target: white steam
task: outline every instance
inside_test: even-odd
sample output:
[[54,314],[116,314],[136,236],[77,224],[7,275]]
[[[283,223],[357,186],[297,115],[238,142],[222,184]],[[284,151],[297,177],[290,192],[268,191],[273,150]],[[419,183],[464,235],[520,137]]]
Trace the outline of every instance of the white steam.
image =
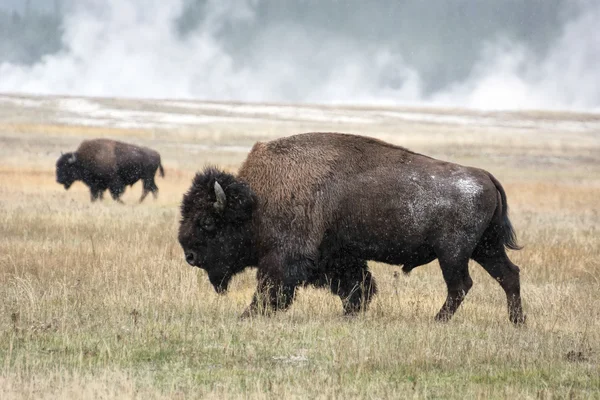
[[58,53],[46,56],[34,65],[27,66],[5,63],[0,65],[0,92],[11,92],[103,96],[287,102],[412,104],[427,103],[489,109],[542,108],[600,109],[600,37],[595,29],[600,17],[600,3],[589,2],[580,14],[564,26],[561,35],[543,59],[536,59],[524,45],[499,38],[495,43],[488,43],[468,77],[432,94],[425,94],[419,73],[404,62],[402,55],[374,42],[367,46],[343,38],[311,34],[299,25],[271,26],[262,30],[255,46],[243,62],[239,62],[218,39],[220,30],[228,24],[244,23],[255,19],[256,1],[209,0],[203,20],[195,30],[183,37],[176,32],[174,23],[183,10],[183,0],[80,0],[65,18],[63,40],[64,48]]
[[597,70],[600,63],[600,36],[594,27],[600,19],[600,3],[587,5],[584,12],[564,26],[561,36],[544,59],[536,61],[534,56],[522,45],[501,41],[487,46],[469,78],[463,82],[456,83],[446,90],[432,96],[431,100],[436,103],[449,104],[461,104],[469,107],[489,109],[548,108],[589,109],[600,109],[600,75]]

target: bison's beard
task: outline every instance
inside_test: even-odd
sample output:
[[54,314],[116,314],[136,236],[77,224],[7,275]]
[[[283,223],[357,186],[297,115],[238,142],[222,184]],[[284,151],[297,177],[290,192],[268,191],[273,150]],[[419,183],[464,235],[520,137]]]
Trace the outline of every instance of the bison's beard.
[[229,283],[233,275],[229,274],[221,275],[214,276],[216,275],[210,275],[209,273],[209,279],[215,290],[218,294],[225,294],[227,291]]
[[71,187],[72,183],[72,182],[70,183],[63,183],[63,185],[65,189],[66,190],[67,190]]

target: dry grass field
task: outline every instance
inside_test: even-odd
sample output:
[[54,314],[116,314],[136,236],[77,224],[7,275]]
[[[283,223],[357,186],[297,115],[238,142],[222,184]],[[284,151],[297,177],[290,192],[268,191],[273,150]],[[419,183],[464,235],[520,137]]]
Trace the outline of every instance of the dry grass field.
[[[550,112],[488,113],[458,110],[226,104],[165,101],[19,97],[0,95],[0,399],[165,398],[600,398],[600,115]],[[445,298],[445,286],[437,262],[418,268],[405,277],[397,266],[371,265],[381,290],[368,312],[355,318],[343,318],[340,300],[322,290],[303,289],[288,313],[239,321],[238,316],[250,300],[255,282],[253,270],[235,278],[228,295],[217,296],[203,273],[187,266],[176,238],[180,201],[195,171],[210,163],[235,171],[254,142],[312,130],[350,132],[378,137],[439,158],[489,169],[505,185],[512,216],[523,250],[509,254],[522,271],[522,291],[528,325],[517,329],[508,322],[504,292],[475,262],[470,267],[475,285],[452,321],[442,325],[432,320]],[[88,188],[77,182],[68,192],[55,183],[54,164],[61,151],[74,150],[81,140],[92,137],[111,137],[153,147],[162,154],[166,178],[157,177],[160,196],[137,205],[141,184],[127,189],[122,206],[111,201],[107,193],[103,202],[90,204]]]

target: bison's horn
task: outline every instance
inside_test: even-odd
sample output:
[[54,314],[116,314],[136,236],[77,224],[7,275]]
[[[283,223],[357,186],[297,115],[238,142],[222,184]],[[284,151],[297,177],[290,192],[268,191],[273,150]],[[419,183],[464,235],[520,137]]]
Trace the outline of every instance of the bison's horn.
[[226,195],[223,189],[220,184],[216,180],[214,186],[214,187],[216,198],[216,202],[213,204],[215,209],[219,212],[221,212],[225,209],[226,203]]
[[76,160],[76,155],[74,152],[71,157],[68,160],[69,163],[74,163]]

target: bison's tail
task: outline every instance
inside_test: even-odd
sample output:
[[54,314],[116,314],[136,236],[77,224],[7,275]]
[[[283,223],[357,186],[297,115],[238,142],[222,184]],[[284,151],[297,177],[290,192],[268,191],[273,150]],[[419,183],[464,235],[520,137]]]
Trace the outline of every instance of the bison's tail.
[[161,177],[164,177],[165,175],[164,169],[161,163],[159,163],[159,170]]
[[517,242],[517,237],[511,222],[508,216],[508,205],[506,195],[504,189],[500,183],[493,175],[488,173],[491,180],[494,184],[500,196],[501,202],[500,207],[502,208],[501,213],[500,233],[501,239],[505,247],[512,250],[519,250],[523,248]]

